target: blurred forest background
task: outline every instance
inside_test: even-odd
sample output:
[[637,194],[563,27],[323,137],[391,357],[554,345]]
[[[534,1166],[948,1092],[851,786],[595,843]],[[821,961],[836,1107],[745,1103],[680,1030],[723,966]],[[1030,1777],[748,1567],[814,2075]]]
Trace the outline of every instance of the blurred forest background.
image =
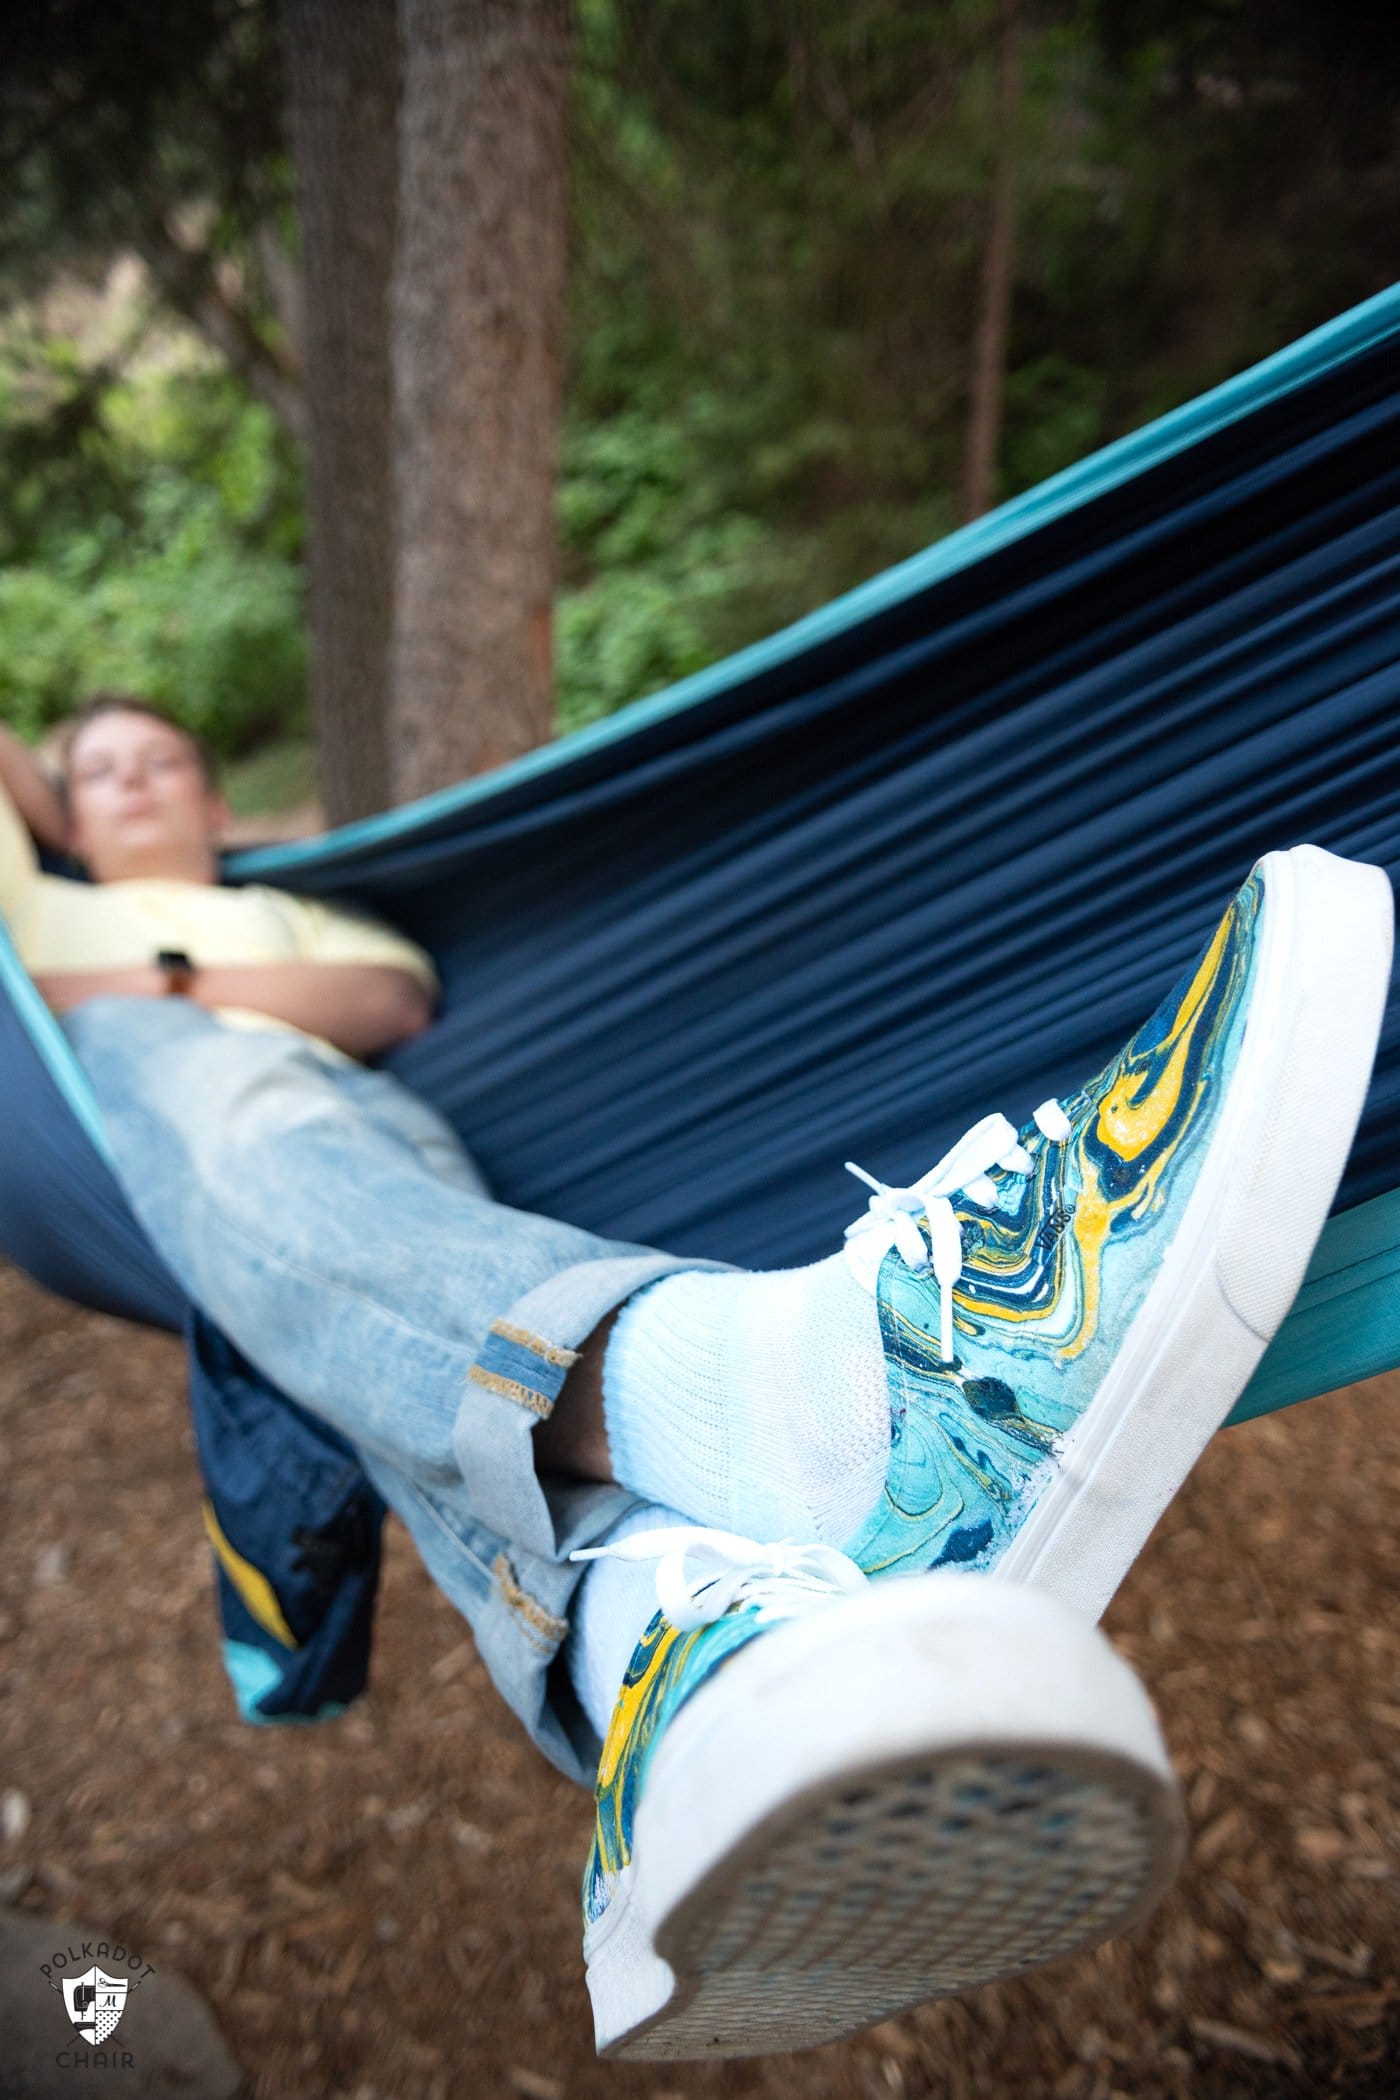
[[[1386,13],[1348,0],[773,0],[577,0],[567,27],[567,284],[553,637],[555,727],[584,724],[757,638],[1289,341],[1400,276],[1400,132]],[[263,809],[311,794],[306,559],[307,318],[288,115],[287,38],[315,0],[61,1],[17,10],[0,93],[0,717],[37,736],[87,690],[117,686],[156,696],[233,760],[235,797]],[[379,117],[362,98],[350,134],[372,163]],[[384,798],[363,786],[331,792],[332,813]],[[374,0],[347,0],[339,20],[362,23]]]

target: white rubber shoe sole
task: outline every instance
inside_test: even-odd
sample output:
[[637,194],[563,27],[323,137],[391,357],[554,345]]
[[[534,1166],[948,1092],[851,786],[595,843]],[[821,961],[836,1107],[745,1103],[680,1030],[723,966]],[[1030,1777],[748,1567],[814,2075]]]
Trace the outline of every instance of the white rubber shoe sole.
[[1045,1595],[972,1576],[895,1579],[761,1635],[718,1669],[668,1726],[648,1769],[625,1880],[583,1944],[600,2055],[633,2058],[723,2057],[816,2046],[865,2027],[903,2008],[1054,1960],[1132,1926],[1154,1905],[1173,1880],[1182,1851],[1182,1817],[1170,1765],[1145,1690],[1098,1631]]
[[994,1579],[1036,1584],[1093,1619],[1099,1616],[1212,1435],[1223,1423],[1292,1304],[1339,1184],[1364,1103],[1388,994],[1395,906],[1385,871],[1307,845],[1266,856],[1256,981],[1241,1049],[1218,1131],[1175,1238],[1102,1386],[1060,1451],[1057,1471],[994,1570]]

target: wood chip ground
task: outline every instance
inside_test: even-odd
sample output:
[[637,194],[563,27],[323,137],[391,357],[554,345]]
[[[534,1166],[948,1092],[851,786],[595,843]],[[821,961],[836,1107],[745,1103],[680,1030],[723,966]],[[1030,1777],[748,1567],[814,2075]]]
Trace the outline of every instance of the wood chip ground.
[[1194,1853],[1178,1889],[1135,1936],[1023,1981],[926,2008],[822,2052],[724,2066],[608,2067],[595,2060],[579,1955],[578,1886],[589,1827],[589,1800],[545,1767],[493,1694],[464,1627],[391,1519],[370,1693],[347,1717],[313,1729],[258,1731],[238,1721],[218,1656],[213,1591],[177,1343],[65,1307],[0,1269],[0,1902],[89,1920],[190,1978],[211,2002],[256,2100],[604,2100],[849,2100],[1393,2100],[1400,2088],[1400,1374],[1218,1436],[1113,1605],[1107,1628],[1152,1688],[1190,1801]]

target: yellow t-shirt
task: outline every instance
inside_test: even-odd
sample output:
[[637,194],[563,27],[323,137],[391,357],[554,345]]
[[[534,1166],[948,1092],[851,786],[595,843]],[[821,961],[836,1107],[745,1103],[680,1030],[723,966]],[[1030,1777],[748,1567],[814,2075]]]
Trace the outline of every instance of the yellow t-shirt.
[[[435,997],[440,987],[431,961],[420,947],[368,915],[258,885],[234,887],[142,878],[96,885],[50,875],[40,869],[35,846],[11,799],[0,784],[0,912],[22,963],[31,973],[113,969],[151,964],[161,949],[183,950],[200,966],[269,964],[294,960],[391,965],[409,972]],[[298,1032],[335,1060],[350,1061],[323,1039],[268,1016],[245,1009],[220,1009],[221,1018],[233,1025]]]

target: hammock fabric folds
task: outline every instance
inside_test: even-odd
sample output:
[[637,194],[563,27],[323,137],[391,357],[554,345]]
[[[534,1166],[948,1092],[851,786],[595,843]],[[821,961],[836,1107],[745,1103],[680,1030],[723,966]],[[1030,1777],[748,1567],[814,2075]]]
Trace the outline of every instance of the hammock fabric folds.
[[[443,1017],[391,1065],[457,1125],[503,1200],[627,1239],[767,1267],[827,1253],[862,1200],[842,1160],[907,1183],[989,1107],[1014,1117],[1098,1068],[1192,957],[1259,853],[1308,839],[1400,874],[1400,286],[773,639],[617,717],[457,790],[309,843],[237,855],[228,876],[367,902],[433,950],[447,986]],[[135,1226],[103,1160],[98,1119],[64,1042],[9,952],[0,952],[0,1245],[42,1281],[88,1303],[177,1326],[185,1308]],[[1237,1414],[1253,1413],[1400,1363],[1400,1003],[1393,990],[1371,1095],[1335,1209],[1302,1295]]]

